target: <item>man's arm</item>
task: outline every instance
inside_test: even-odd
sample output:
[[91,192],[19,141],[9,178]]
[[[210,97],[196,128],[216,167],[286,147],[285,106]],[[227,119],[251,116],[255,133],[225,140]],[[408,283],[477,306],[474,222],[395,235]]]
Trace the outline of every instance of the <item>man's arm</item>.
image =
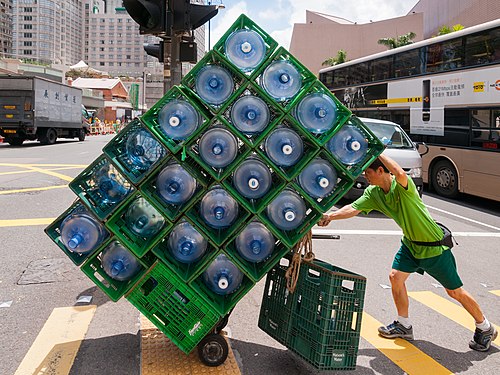
[[395,177],[397,182],[404,188],[407,189],[408,185],[408,179],[407,175],[403,169],[399,166],[399,164],[389,157],[383,154],[379,155],[380,160]]
[[318,223],[319,226],[326,226],[333,220],[337,220],[350,218],[356,216],[362,211],[354,209],[351,205],[347,205],[340,208],[340,209],[329,214],[324,214],[323,216]]

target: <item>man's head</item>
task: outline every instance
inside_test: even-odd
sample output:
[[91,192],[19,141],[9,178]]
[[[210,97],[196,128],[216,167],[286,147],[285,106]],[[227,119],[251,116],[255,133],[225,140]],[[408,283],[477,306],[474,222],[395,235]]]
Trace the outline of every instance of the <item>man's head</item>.
[[381,161],[378,157],[371,163],[369,167],[365,170],[364,175],[370,185],[376,185],[381,186],[385,179],[389,177],[390,179],[390,172],[387,168]]

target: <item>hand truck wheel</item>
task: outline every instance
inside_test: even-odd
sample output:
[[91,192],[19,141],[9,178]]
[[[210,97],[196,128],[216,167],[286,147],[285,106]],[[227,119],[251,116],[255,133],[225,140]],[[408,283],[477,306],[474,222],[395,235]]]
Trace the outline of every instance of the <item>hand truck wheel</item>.
[[215,333],[211,333],[201,340],[197,347],[198,349],[198,354],[201,362],[208,366],[213,367],[219,366],[224,363],[227,358],[229,352],[229,348],[227,342],[224,337],[220,335]]

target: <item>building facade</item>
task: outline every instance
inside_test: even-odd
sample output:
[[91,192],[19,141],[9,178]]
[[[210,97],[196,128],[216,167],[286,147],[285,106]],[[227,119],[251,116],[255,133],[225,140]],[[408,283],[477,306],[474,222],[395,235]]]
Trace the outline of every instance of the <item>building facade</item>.
[[12,0],[0,0],[0,58],[8,58],[12,57],[12,10]]

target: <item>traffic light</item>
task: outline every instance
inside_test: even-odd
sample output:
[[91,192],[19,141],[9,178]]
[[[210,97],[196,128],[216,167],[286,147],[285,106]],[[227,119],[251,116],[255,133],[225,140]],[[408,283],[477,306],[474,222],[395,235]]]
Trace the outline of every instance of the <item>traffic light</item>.
[[175,31],[188,31],[193,30],[201,26],[207,22],[217,14],[219,6],[215,5],[207,5],[191,4],[189,0],[170,0],[171,4],[171,8],[173,15],[173,20],[172,29]]
[[171,23],[167,21],[168,0],[123,0],[123,5],[129,14],[140,27],[140,34],[148,34],[157,35],[170,34],[168,29]]
[[156,57],[160,63],[165,61],[164,60],[164,41],[160,41],[159,43],[153,44],[144,44],[143,47],[147,54],[151,56]]

